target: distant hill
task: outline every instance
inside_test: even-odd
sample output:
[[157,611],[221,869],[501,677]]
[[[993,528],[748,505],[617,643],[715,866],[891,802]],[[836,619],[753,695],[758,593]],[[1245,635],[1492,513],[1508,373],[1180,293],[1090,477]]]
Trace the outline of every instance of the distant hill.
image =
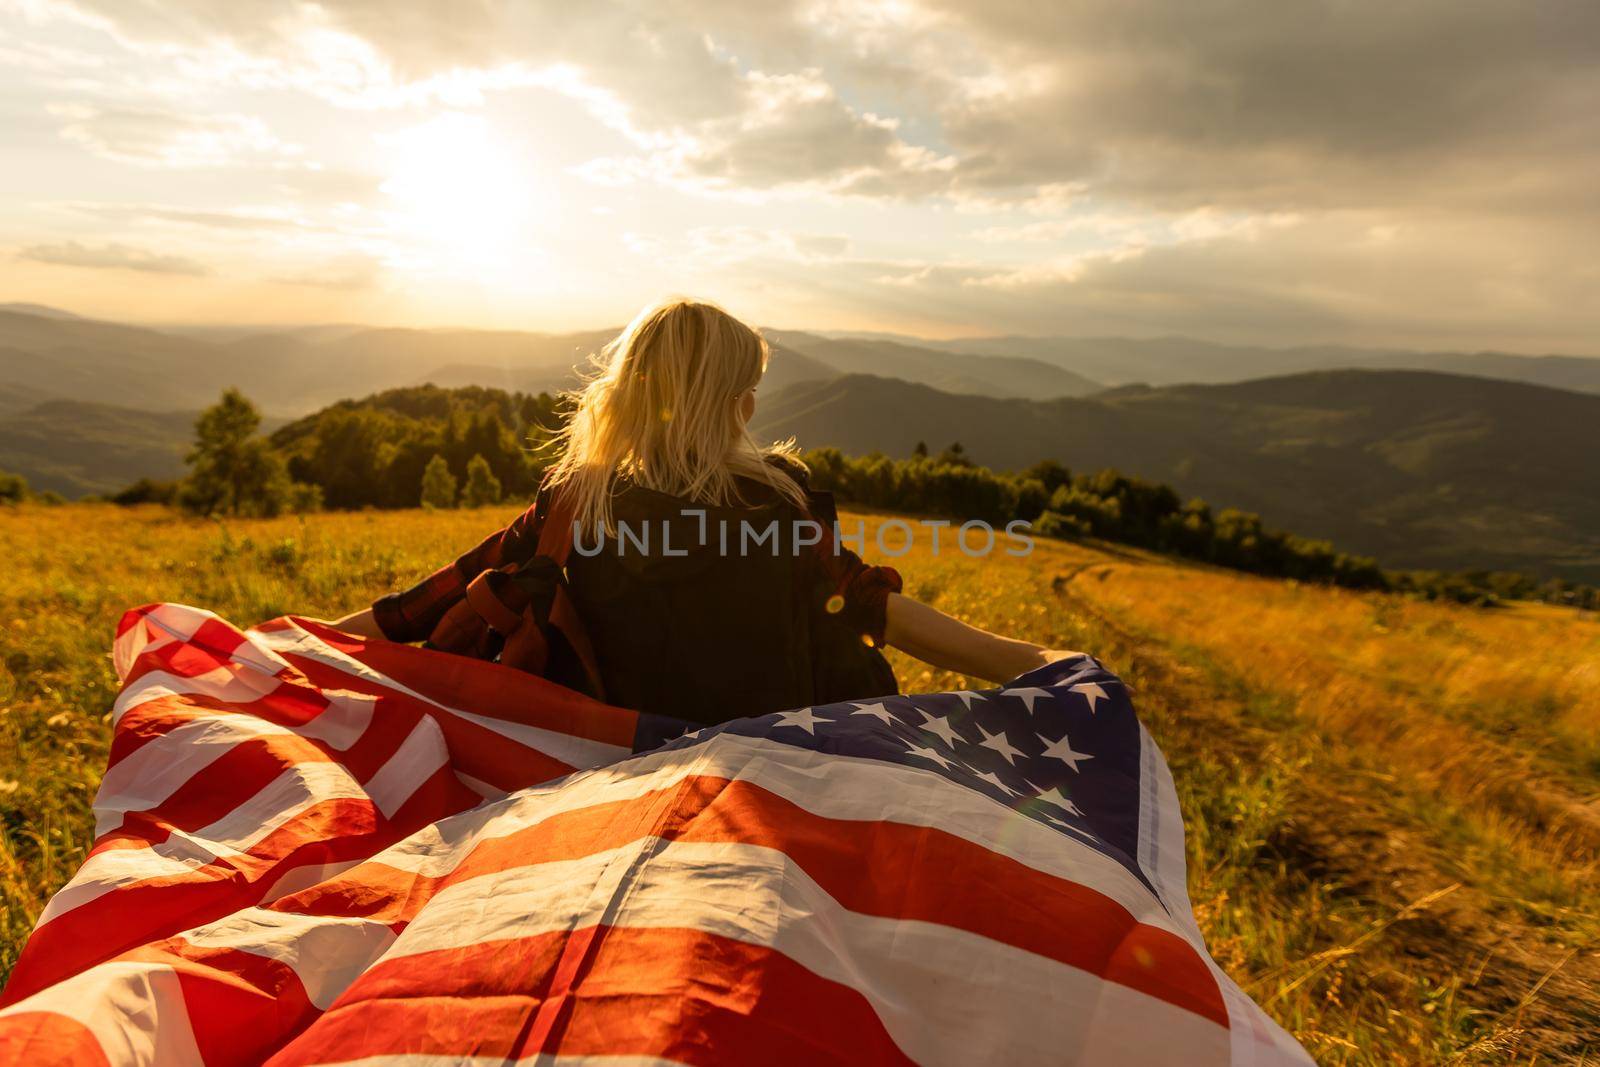
[[72,320],[83,321],[82,317],[67,311],[44,305],[22,302],[0,303],[0,311],[8,311],[63,320]]
[[28,409],[48,398],[48,394],[34,387],[22,385],[0,385],[0,417]]
[[[590,355],[619,332],[618,327],[561,334],[488,330],[374,328],[353,324],[329,324],[273,329],[220,326],[151,329],[89,319],[37,304],[0,305],[0,412],[43,399],[66,399],[159,411],[193,410],[212,402],[224,387],[236,384],[266,412],[289,416],[307,413],[340,399],[433,381],[442,385],[483,385],[527,391],[553,391],[571,386]],[[859,373],[902,379],[953,394],[1037,399],[1090,394],[1107,385],[1224,382],[1328,368],[1424,369],[1525,381],[1578,391],[1600,392],[1600,359],[1566,356],[1525,357],[1495,353],[1432,353],[1316,346],[1282,349],[1217,344],[1185,338],[1101,339],[1009,337],[933,342],[882,334],[869,337],[767,329],[775,350],[764,391],[769,394],[796,383]]]
[[[446,388],[458,388],[475,385],[527,393],[549,392],[553,394],[573,387],[577,381],[570,369],[542,368],[522,368],[481,364],[450,364],[435,369],[420,377],[415,384],[431,384]],[[763,392],[773,392],[798,382],[824,380],[842,374],[838,369],[782,344],[773,343],[770,361],[761,385]]]
[[24,390],[37,396],[159,411],[195,409],[215,400],[231,374],[211,345],[146,329],[96,321],[0,309],[0,390]]
[[1563,355],[1527,356],[1493,352],[1475,353],[1373,349],[1326,345],[1279,348],[1223,344],[1183,337],[1141,338],[996,337],[942,341],[913,340],[919,346],[954,353],[1023,357],[1046,362],[1111,385],[1143,384],[1221,383],[1314,370],[1355,368],[1428,370],[1512,380],[1577,391],[1600,393],[1600,358]]
[[[154,412],[85,401],[50,400],[8,413],[0,421],[0,471],[24,475],[35,490],[53,490],[70,499],[118,491],[141,478],[174,479],[185,473],[184,455],[192,443],[197,411]],[[283,418],[264,417],[262,432],[271,432],[283,424]]]
[[1036,358],[1008,355],[988,355],[978,361],[967,355],[891,340],[864,338],[836,338],[790,330],[767,330],[767,337],[800,352],[840,374],[863,373],[921,383],[946,392],[988,396],[1033,398],[1084,395],[1104,388],[1101,383]]
[[1241,507],[1303,535],[1329,538],[1343,549],[1374,555],[1388,566],[1513,569],[1592,581],[1600,577],[1600,404],[1600,397],[1528,385],[1428,372],[1347,370],[1308,373],[1225,385],[1126,388],[1091,397],[1035,401],[958,396],[903,382],[861,375],[798,385],[763,400],[754,428],[761,437],[797,436],[803,446],[832,445],[852,454],[875,450],[906,457],[920,440],[935,450],[958,440],[977,463],[1013,469],[1052,457],[1079,471],[1111,466],[1175,486],[1219,506]]
[[[593,354],[619,333],[618,327],[564,334],[458,329],[431,330],[329,325],[263,331],[211,326],[163,331],[77,318],[50,309],[20,310],[0,308],[0,408],[50,397],[159,410],[196,409],[212,402],[225,386],[238,386],[267,413],[301,415],[348,397],[419,384],[479,385],[537,392],[570,388]],[[804,346],[775,335],[765,390],[865,369],[937,384],[946,391],[1041,396],[1088,392],[1097,386],[1041,361],[1008,358],[985,360],[903,345],[875,346],[796,334]],[[813,343],[826,350],[820,357],[805,346]]]
[[184,472],[183,455],[193,437],[194,412],[153,413],[94,403],[55,400],[0,418],[0,470],[24,475],[35,490],[52,490],[70,498],[117,491],[140,478],[173,479]]

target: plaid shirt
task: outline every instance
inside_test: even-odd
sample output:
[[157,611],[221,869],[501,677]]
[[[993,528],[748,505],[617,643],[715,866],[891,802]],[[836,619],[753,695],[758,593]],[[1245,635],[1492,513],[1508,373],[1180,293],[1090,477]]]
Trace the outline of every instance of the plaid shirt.
[[[408,643],[426,640],[446,613],[466,595],[467,585],[481,573],[509,564],[526,562],[535,555],[544,516],[537,501],[510,524],[487,537],[474,548],[410,588],[380,598],[371,605],[376,623],[389,640]],[[887,596],[902,590],[902,576],[892,567],[866,565],[857,554],[837,542],[833,530],[825,525],[822,540],[806,552],[801,565],[816,567],[830,593],[826,594],[825,610],[839,616],[879,647],[884,643]]]

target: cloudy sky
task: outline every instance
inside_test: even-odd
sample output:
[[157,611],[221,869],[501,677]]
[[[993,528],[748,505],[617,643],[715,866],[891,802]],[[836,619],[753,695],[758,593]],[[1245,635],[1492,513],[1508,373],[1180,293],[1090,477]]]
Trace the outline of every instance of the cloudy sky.
[[1590,0],[855,0],[639,0],[633,3],[466,0],[0,0],[0,297],[138,321],[363,322],[559,329],[612,325],[666,292],[709,297],[766,326],[894,330],[932,336],[1019,333],[1186,335],[1277,344],[1337,342],[1600,353],[1600,4]]

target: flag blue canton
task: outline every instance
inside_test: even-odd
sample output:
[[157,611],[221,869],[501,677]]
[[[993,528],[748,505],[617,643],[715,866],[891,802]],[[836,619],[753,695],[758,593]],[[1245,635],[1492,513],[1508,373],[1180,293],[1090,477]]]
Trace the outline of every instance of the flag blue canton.
[[815,706],[739,720],[684,735],[666,747],[674,748],[701,743],[722,733],[759,737],[840,756],[873,759],[931,770],[960,785],[986,795],[1117,860],[1153,890],[1150,880],[1137,864],[1142,734],[1123,682],[1092,657],[1083,654],[1037,669],[998,689],[892,697]]

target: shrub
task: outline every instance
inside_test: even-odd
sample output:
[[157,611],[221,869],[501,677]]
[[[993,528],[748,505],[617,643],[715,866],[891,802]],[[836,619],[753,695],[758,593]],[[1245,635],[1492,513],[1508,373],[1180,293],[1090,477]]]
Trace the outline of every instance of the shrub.
[[30,496],[29,486],[26,479],[19,475],[10,474],[0,471],[0,505],[18,505]]
[[447,462],[441,455],[435,454],[427,464],[422,480],[420,502],[424,508],[453,508],[456,502],[457,480],[450,470]]
[[109,497],[111,503],[126,506],[148,503],[170,505],[175,502],[179,489],[179,483],[175,481],[164,481],[142,478]]
[[1074,515],[1066,515],[1046,509],[1032,525],[1032,531],[1038,535],[1068,540],[1078,540],[1091,534],[1091,528],[1088,522]]
[[186,458],[191,468],[177,495],[178,502],[186,509],[202,515],[275,516],[289,505],[293,486],[284,457],[273,450],[266,440],[255,436],[260,423],[260,412],[235,388],[226,389],[218,403],[202,412],[196,422],[196,442]]
[[500,501],[502,494],[501,482],[494,475],[487,460],[480,454],[474,454],[467,466],[467,479],[462,498],[462,506],[469,508],[477,508],[496,504]]

